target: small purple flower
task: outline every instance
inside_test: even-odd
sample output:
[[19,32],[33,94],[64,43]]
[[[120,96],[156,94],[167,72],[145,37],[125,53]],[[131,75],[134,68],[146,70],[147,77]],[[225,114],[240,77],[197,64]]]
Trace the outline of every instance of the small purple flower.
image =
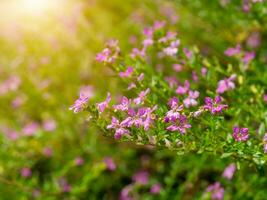
[[65,179],[64,177],[59,180],[59,185],[62,191],[67,193],[68,192],[72,191],[71,190],[71,187],[69,183],[67,182],[66,177]]
[[106,166],[107,169],[111,171],[117,170],[116,169],[117,167],[114,161],[111,157],[106,157],[105,159],[104,157],[104,162]]
[[238,126],[234,126],[233,130],[233,134],[232,134],[235,140],[239,142],[241,141],[245,141],[248,140],[249,136],[248,132],[248,128],[239,128]]
[[246,42],[249,47],[252,48],[256,48],[260,46],[261,44],[261,40],[260,33],[258,32],[254,32],[248,37]]
[[57,125],[56,124],[55,120],[51,119],[47,119],[49,120],[45,120],[43,123],[43,129],[46,131],[50,132],[55,130]]
[[168,123],[169,122],[174,122],[179,118],[180,114],[180,113],[183,109],[184,108],[183,105],[178,105],[178,99],[175,97],[174,97],[169,100],[168,104],[171,108],[171,110],[169,110],[166,114],[164,118],[164,122]]
[[157,30],[162,28],[166,25],[166,21],[155,21],[153,27],[154,30]]
[[172,132],[177,131],[181,133],[181,134],[185,134],[187,129],[191,128],[191,126],[187,121],[187,117],[185,115],[181,115],[180,113],[179,117],[177,117],[175,122],[166,128],[167,130]]
[[111,60],[109,60],[110,54],[111,54],[111,50],[107,48],[104,49],[104,50],[96,55],[96,60],[99,62],[111,62]]
[[118,120],[114,117],[112,117],[112,119],[111,124],[107,126],[107,129],[115,129],[114,139],[115,137],[115,139],[119,139],[124,135],[129,134],[129,130],[126,129],[124,124],[120,123],[119,120]]
[[224,177],[229,180],[231,180],[236,170],[236,165],[233,163],[232,163],[226,167],[222,175]]
[[11,91],[14,91],[18,89],[21,84],[21,80],[20,77],[14,75],[12,76],[11,76],[1,84],[0,85],[0,95],[3,95]]
[[31,123],[26,124],[26,126],[24,126],[23,131],[22,129],[23,134],[27,136],[31,136],[35,134],[38,130],[39,129],[39,125],[35,122],[31,122]]
[[128,111],[129,117],[128,117],[124,120],[121,123],[122,126],[129,127],[133,126],[133,125],[138,128],[141,127],[142,127],[147,131],[153,124],[155,117],[153,113],[157,108],[157,106],[155,106],[152,108],[143,107],[138,109],[137,114],[134,109],[130,108]]
[[264,153],[267,153],[267,134],[266,132],[263,138],[263,142],[264,146],[263,145]]
[[212,193],[211,194],[211,199],[214,200],[222,200],[224,197],[224,189],[219,182],[217,182],[213,184],[208,186],[206,190],[206,192]]
[[148,89],[144,90],[146,91],[141,91],[138,96],[138,97],[133,100],[136,105],[142,104],[145,100],[147,95],[150,91],[149,87]]
[[176,32],[168,31],[166,35],[166,36],[163,37],[158,40],[158,42],[163,43],[165,43],[176,38],[177,33]]
[[182,87],[181,85],[177,87],[179,88],[176,89],[176,93],[179,94],[185,94],[189,91],[190,85],[189,81],[187,79],[184,83],[184,84]]
[[201,69],[201,73],[202,77],[206,77],[207,73],[207,68],[203,67]]
[[185,107],[189,108],[187,107],[194,106],[195,106],[199,103],[195,100],[199,97],[199,92],[197,91],[189,91],[189,93],[188,97],[183,100],[183,102],[185,106]]
[[79,112],[85,108],[89,100],[89,96],[85,95],[84,93],[80,93],[80,95],[79,99],[77,99],[73,105],[69,108],[69,110],[73,110],[75,112],[73,113],[77,113]]
[[23,167],[20,172],[22,174],[20,175],[24,177],[27,178],[31,177],[32,173],[31,169],[27,167]]
[[154,29],[151,27],[146,27],[145,29],[144,27],[143,34],[148,38],[152,38],[154,33]]
[[98,62],[107,63],[113,63],[116,59],[118,56],[120,52],[120,48],[118,46],[118,41],[116,40],[111,40],[106,44],[107,46],[107,48],[106,48],[101,52],[96,55],[96,59]]
[[194,70],[192,73],[192,79],[196,84],[199,80],[199,78],[196,72]]
[[170,88],[173,88],[177,86],[178,85],[178,81],[176,77],[174,76],[168,76],[166,77],[165,78],[165,79],[168,83]]
[[188,48],[184,48],[183,51],[186,57],[186,58],[190,60],[191,59],[193,55],[192,50],[191,52]]
[[243,59],[242,59],[245,64],[249,64],[251,61],[252,60],[255,58],[255,52],[246,52],[244,55]]
[[218,86],[216,92],[219,94],[221,94],[229,90],[231,90],[235,88],[235,83],[233,82],[236,78],[236,75],[234,74],[232,75],[228,78],[221,80],[218,82]]
[[51,148],[47,147],[46,146],[43,150],[43,152],[44,156],[49,157],[51,157],[53,154],[53,150]]
[[222,101],[220,96],[216,96],[214,100],[209,97],[206,97],[205,100],[205,105],[202,107],[206,110],[209,110],[213,115],[219,113],[221,113],[224,109],[228,108],[228,106],[224,104],[221,104],[221,100]]
[[155,194],[159,194],[161,190],[161,186],[158,182],[157,184],[152,185],[150,189],[150,193]]
[[139,82],[143,81],[144,77],[144,73],[141,73],[137,78],[138,83]]
[[131,103],[131,99],[126,98],[128,97],[123,96],[120,104],[116,105],[113,105],[113,107],[115,111],[119,110],[122,111],[126,111],[128,110]]
[[180,44],[180,40],[174,40],[176,41],[172,41],[170,45],[170,46],[167,47],[163,49],[163,51],[165,54],[166,55],[170,56],[174,56],[176,55],[178,51],[178,47]]
[[134,174],[132,178],[135,183],[142,185],[146,185],[148,184],[149,174],[147,171],[141,170],[143,171],[138,171],[138,172]]
[[182,67],[183,68],[181,64],[173,64],[172,67],[174,70],[174,71],[178,72],[182,71]]
[[128,85],[127,90],[132,90],[130,89],[136,88],[136,84],[133,82],[132,82]]
[[224,53],[225,55],[231,57],[229,56],[233,56],[239,54],[241,51],[241,46],[238,44],[237,46],[233,48],[233,47],[228,48]]
[[89,98],[91,98],[95,95],[94,90],[94,88],[90,85],[86,85],[88,86],[82,86],[80,89],[80,94],[81,94],[88,97]]
[[179,102],[178,98],[177,97],[173,97],[171,98],[170,98],[168,102],[168,106],[173,109],[177,107]]
[[263,95],[263,99],[267,104],[267,94],[265,94]]
[[122,189],[122,190],[120,194],[120,196],[119,200],[133,200],[132,196],[131,198],[130,195],[131,190],[132,192],[133,186],[132,184],[131,184],[126,186]]
[[84,159],[81,157],[79,156],[75,158],[74,161],[75,165],[78,166],[82,166],[84,163]]
[[97,108],[99,112],[100,113],[104,112],[104,111],[108,106],[108,105],[111,100],[111,96],[109,92],[107,95],[107,96],[106,100],[104,102],[96,103]]
[[132,74],[134,70],[134,68],[130,66],[130,67],[127,68],[125,72],[121,72],[120,71],[119,76],[123,78],[126,77],[130,77]]

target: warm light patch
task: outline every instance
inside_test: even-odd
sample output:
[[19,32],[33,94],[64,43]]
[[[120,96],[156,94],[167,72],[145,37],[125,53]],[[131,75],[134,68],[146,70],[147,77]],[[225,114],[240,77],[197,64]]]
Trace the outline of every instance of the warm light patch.
[[59,4],[59,0],[18,0],[16,4],[19,12],[21,12],[25,14],[32,15],[41,15],[49,11],[56,9]]

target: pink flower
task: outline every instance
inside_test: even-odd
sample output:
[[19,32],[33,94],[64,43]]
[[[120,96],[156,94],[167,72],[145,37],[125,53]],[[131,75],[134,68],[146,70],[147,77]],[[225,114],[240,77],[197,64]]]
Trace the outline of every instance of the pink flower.
[[232,75],[228,78],[221,80],[218,82],[218,86],[216,92],[219,94],[221,94],[229,90],[231,90],[235,88],[235,83],[233,82],[236,78],[236,75],[234,74]]
[[248,132],[248,128],[240,128],[237,126],[236,125],[233,129],[233,134],[232,134],[234,139],[239,142],[248,140],[249,136]]
[[153,27],[154,30],[157,30],[162,28],[166,25],[166,21],[155,21]]
[[130,195],[131,190],[132,192],[133,186],[132,184],[131,184],[126,186],[122,189],[122,190],[120,194],[120,196],[119,200],[133,200],[132,196],[131,198]]
[[148,38],[152,38],[154,33],[154,29],[151,27],[146,27],[145,29],[144,27],[143,34]]
[[111,124],[107,126],[107,129],[114,129],[115,131],[114,137],[115,139],[119,139],[124,135],[125,135],[129,134],[129,130],[126,129],[125,127],[126,127],[124,123],[120,123],[119,120],[118,120],[114,117],[112,117],[112,119]]
[[131,99],[126,98],[128,97],[123,96],[121,102],[121,104],[115,105],[113,105],[113,107],[115,111],[119,110],[122,111],[126,111],[128,110],[131,103]]
[[173,109],[175,109],[178,105],[179,100],[178,99],[177,97],[173,97],[171,98],[170,98],[168,102],[168,106],[172,108]]
[[253,3],[262,2],[264,1],[262,0],[252,0]]
[[53,154],[53,150],[51,148],[47,147],[46,146],[43,150],[43,154],[47,157],[51,157]]
[[236,168],[235,164],[233,163],[232,163],[226,167],[222,175],[224,177],[229,180],[231,180],[235,172]]
[[159,194],[161,190],[161,185],[159,183],[152,185],[152,187],[150,189],[150,193],[155,194]]
[[168,123],[169,122],[171,121],[174,122],[179,118],[180,114],[180,113],[183,109],[183,105],[178,106],[178,99],[175,97],[174,97],[169,100],[168,104],[171,108],[171,110],[169,110],[166,114],[164,118],[164,122]]
[[233,56],[239,54],[241,51],[241,46],[238,44],[237,46],[233,48],[233,47],[228,48],[224,53],[225,55],[231,57],[229,56]]
[[24,135],[28,136],[32,136],[33,135],[38,131],[39,127],[39,126],[36,122],[33,122],[26,124],[26,127],[25,125],[22,131],[24,134]]
[[95,93],[94,92],[94,88],[93,87],[89,85],[90,86],[82,86],[80,90],[80,94],[81,94],[89,98],[89,99],[93,97],[94,97]]
[[248,46],[252,48],[256,48],[260,46],[261,42],[261,40],[260,33],[258,32],[254,32],[248,37],[246,42]]
[[266,132],[263,138],[263,142],[264,146],[263,145],[264,153],[267,153],[267,134]]
[[263,97],[263,99],[266,103],[267,101],[267,94],[264,94]]
[[175,39],[175,38],[177,34],[176,32],[168,31],[165,37],[160,38],[158,41],[158,42],[163,43],[165,43],[171,40]]
[[112,171],[116,170],[116,166],[117,167],[115,163],[111,157],[106,157],[105,159],[104,157],[104,162],[106,166],[107,169],[111,171]]
[[207,68],[203,67],[201,69],[201,73],[202,77],[206,77],[207,73]]
[[193,54],[188,48],[184,48],[183,51],[187,59],[191,59],[193,55]]
[[172,67],[176,72],[178,72],[182,71],[182,67],[183,68],[181,64],[173,64]]
[[11,102],[13,103],[11,103],[13,108],[18,108],[23,105],[24,101],[25,103],[25,98],[22,96],[18,96]]
[[138,83],[139,82],[143,81],[144,77],[144,73],[141,73],[137,78]]
[[98,62],[107,63],[113,63],[116,59],[118,56],[120,52],[120,48],[118,46],[118,41],[116,40],[111,40],[106,44],[107,48],[106,48],[101,52],[96,55],[96,59]]
[[224,189],[219,182],[217,182],[213,184],[208,186],[206,190],[207,192],[211,193],[211,199],[214,200],[222,200],[224,197]]
[[11,76],[1,84],[0,85],[0,95],[3,95],[9,92],[10,91],[14,91],[18,89],[21,84],[21,80],[20,77],[16,76]]
[[92,96],[92,93],[87,90],[88,89],[83,88],[82,90],[81,88],[79,99],[77,99],[73,105],[69,108],[69,110],[73,110],[75,114],[79,112],[85,108],[89,100]]
[[180,86],[182,85],[178,86],[178,88],[176,89],[176,93],[179,94],[186,94],[188,91],[190,87],[190,84],[188,80],[186,80],[184,84],[184,86]]
[[246,52],[244,55],[243,59],[242,59],[245,64],[249,64],[251,61],[252,60],[255,58],[255,52]]
[[61,178],[59,181],[59,183],[60,187],[63,192],[70,192],[71,191],[71,187],[69,183],[67,182],[66,178]]
[[147,171],[141,170],[143,171],[138,171],[137,174],[136,172],[132,178],[135,183],[142,185],[146,185],[148,184],[149,174]]
[[125,72],[121,72],[120,71],[119,76],[123,78],[124,77],[130,77],[132,75],[134,68],[132,67],[128,67]]
[[197,83],[199,79],[197,74],[194,70],[192,73],[192,80]]
[[19,136],[18,132],[10,128],[6,127],[1,127],[0,131],[2,131],[7,137],[9,139],[14,141],[18,139],[19,137]]
[[202,107],[206,110],[209,110],[213,115],[219,113],[221,113],[224,109],[228,108],[228,106],[224,104],[221,104],[221,100],[222,101],[220,96],[216,96],[214,100],[209,97],[206,97],[205,100],[205,105]]
[[141,91],[138,96],[138,97],[133,100],[136,105],[142,104],[145,100],[146,98],[146,96],[150,91],[149,87],[148,89],[144,90],[146,91]]
[[170,56],[174,56],[176,55],[178,51],[178,47],[180,43],[180,40],[174,40],[176,41],[172,41],[170,45],[170,46],[167,47],[163,49],[163,51],[166,55]]
[[27,167],[23,167],[20,172],[22,174],[20,175],[24,177],[27,178],[31,177],[32,173],[31,169]]
[[136,88],[136,84],[133,82],[132,82],[128,85],[127,90],[132,90],[130,89]]
[[181,113],[176,119],[174,123],[172,120],[172,124],[166,128],[167,130],[172,132],[177,131],[181,133],[181,134],[185,134],[187,129],[191,128],[191,126],[187,121],[187,117],[185,115],[181,115]]
[[76,157],[74,161],[76,166],[82,166],[84,163],[84,159],[82,157],[78,156],[79,157]]
[[183,104],[184,102],[185,107],[187,107],[187,108],[191,106],[195,106],[199,103],[195,100],[199,97],[199,92],[197,91],[189,91],[189,93],[188,97],[184,99]]
[[43,124],[43,129],[46,131],[50,132],[55,130],[57,126],[56,122],[54,121],[56,120],[50,119],[46,120],[45,120]]
[[111,50],[107,48],[104,49],[104,50],[96,55],[96,60],[99,62],[112,62],[114,61],[110,58]]
[[99,112],[100,113],[104,112],[104,111],[108,106],[108,105],[111,100],[111,96],[109,92],[107,95],[107,97],[105,101],[100,103],[96,103],[97,108]]
[[176,77],[174,76],[168,76],[166,77],[165,78],[165,79],[168,83],[170,88],[173,88],[177,86],[178,85],[178,81]]

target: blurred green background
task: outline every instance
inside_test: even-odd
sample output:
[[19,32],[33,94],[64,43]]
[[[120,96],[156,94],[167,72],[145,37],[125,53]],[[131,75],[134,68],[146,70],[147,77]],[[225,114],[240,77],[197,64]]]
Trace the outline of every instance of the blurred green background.
[[[174,25],[184,43],[197,46],[208,56],[220,56],[227,47],[243,41],[256,30],[266,35],[266,15],[258,14],[256,19],[235,9],[240,6],[241,1],[234,2],[226,8],[216,1],[198,1],[130,0],[126,1],[118,0],[63,0],[53,1],[1,0],[0,6],[0,134],[0,200],[29,199],[118,199],[123,188],[131,183],[133,174],[144,169],[149,172],[149,186],[136,188],[134,192],[135,199],[201,199],[207,185],[219,179],[224,169],[231,161],[227,159],[222,159],[209,155],[180,155],[164,150],[119,143],[103,136],[85,119],[89,117],[86,113],[75,114],[68,109],[78,97],[80,89],[85,86],[92,86],[96,99],[104,99],[107,91],[118,91],[120,87],[113,76],[109,74],[106,68],[95,62],[95,54],[102,50],[106,41],[112,38],[118,39],[122,50],[130,50],[141,37],[143,28],[150,25],[156,20],[166,20]],[[254,168],[244,164],[231,183],[227,183],[225,199],[266,199],[267,179]],[[163,186],[159,195],[150,194],[149,187],[158,182]],[[110,171],[104,161],[106,157],[112,158],[116,166],[116,171]],[[31,168],[31,177],[22,177],[22,168]],[[252,12],[265,13],[266,7],[262,6]],[[24,136],[28,129],[34,129],[32,136]],[[266,52],[266,41],[259,51]],[[82,160],[84,164],[78,165],[77,157]],[[70,191],[66,190],[66,185],[71,187]],[[250,172],[250,176],[245,176]]]

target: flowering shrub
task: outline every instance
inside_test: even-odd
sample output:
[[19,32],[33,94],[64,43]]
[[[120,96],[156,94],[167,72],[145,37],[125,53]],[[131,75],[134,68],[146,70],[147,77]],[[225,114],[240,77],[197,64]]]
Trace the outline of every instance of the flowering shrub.
[[[121,52],[117,41],[110,41],[105,49],[95,57],[97,61],[112,69],[114,74],[125,88],[113,94],[108,93],[106,100],[95,104],[86,96],[86,102],[77,99],[73,107],[78,106],[79,112],[87,102],[85,110],[90,112],[90,123],[96,125],[107,135],[112,136],[117,140],[132,141],[139,144],[156,146],[170,149],[182,154],[188,152],[194,152],[198,153],[209,152],[225,157],[231,156],[236,159],[251,161],[258,165],[263,165],[265,161],[262,140],[263,135],[257,131],[265,115],[265,103],[263,98],[258,98],[253,91],[246,93],[245,98],[242,93],[249,88],[251,76],[248,69],[253,67],[255,52],[241,54],[241,47],[229,48],[224,52],[226,56],[242,55],[237,60],[239,68],[233,68],[230,63],[221,63],[217,58],[211,59],[202,56],[197,47],[189,47],[182,43],[178,37],[179,34],[172,30],[172,26],[163,21],[156,21],[153,26],[145,28],[141,47],[134,47],[130,53]],[[253,112],[258,114],[256,118],[248,118],[249,111],[240,108],[249,106],[250,102],[257,106]],[[259,84],[257,90],[261,91],[260,96],[264,96],[264,85]],[[107,55],[105,51],[116,53]],[[256,73],[258,69],[250,69]]]

